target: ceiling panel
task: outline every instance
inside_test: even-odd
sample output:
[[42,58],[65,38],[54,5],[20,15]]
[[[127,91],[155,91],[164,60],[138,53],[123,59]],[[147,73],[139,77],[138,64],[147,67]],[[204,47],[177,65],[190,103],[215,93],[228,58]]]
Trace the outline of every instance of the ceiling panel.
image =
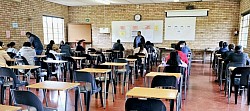
[[[48,1],[64,5],[69,6],[78,6],[95,5],[109,5],[109,4],[103,3],[100,1],[108,1],[110,2],[110,5],[115,5],[126,4],[138,4],[155,3],[160,3],[173,2],[176,0],[46,0]],[[179,0],[179,2],[184,2],[201,1],[223,1],[221,0]],[[222,0],[225,1],[238,1],[236,0]],[[237,0],[239,1],[241,0]]]

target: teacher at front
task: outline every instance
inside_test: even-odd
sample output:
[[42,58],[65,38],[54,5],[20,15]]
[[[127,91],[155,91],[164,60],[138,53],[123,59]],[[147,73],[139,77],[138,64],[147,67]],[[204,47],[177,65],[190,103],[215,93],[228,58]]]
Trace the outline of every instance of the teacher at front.
[[134,44],[133,47],[136,48],[137,48],[139,43],[142,43],[140,44],[145,45],[145,38],[141,35],[141,31],[139,31],[138,30],[137,35],[134,40]]

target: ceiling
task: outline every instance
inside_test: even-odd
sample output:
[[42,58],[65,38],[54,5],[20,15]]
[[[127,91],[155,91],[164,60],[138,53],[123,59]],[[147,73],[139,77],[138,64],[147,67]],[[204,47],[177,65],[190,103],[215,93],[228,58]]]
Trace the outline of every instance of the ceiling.
[[[97,5],[113,5],[130,4],[139,4],[154,3],[158,3],[175,2],[175,1],[182,2],[199,1],[221,1],[219,0],[46,0],[48,1],[64,5],[69,6],[80,6]],[[232,1],[233,0],[226,0],[228,1]],[[223,0],[225,1],[227,1],[225,0]]]

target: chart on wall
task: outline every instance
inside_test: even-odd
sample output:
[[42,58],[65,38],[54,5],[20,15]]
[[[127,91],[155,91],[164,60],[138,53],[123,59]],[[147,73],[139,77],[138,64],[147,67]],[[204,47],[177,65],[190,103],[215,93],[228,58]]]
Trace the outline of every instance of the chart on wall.
[[196,21],[196,17],[172,17],[170,18],[165,18],[165,40],[195,40],[195,31]]
[[145,41],[150,41],[153,43],[162,43],[163,33],[163,21],[161,20],[152,20],[150,21],[112,21],[112,42],[116,42],[118,38],[119,40],[120,38],[121,42],[133,42],[134,38],[137,36],[137,32],[140,31],[141,31],[142,36],[146,37],[145,38]]

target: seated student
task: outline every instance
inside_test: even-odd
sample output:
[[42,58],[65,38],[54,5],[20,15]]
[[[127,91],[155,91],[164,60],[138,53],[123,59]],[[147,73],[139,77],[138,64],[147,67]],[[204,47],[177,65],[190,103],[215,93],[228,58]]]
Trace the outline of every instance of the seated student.
[[8,49],[5,51],[9,52],[17,54],[16,53],[18,52],[16,48],[15,50],[15,42],[9,42],[11,43],[7,44]]
[[229,63],[230,61],[230,64],[238,64],[247,65],[245,64],[249,63],[249,59],[248,54],[243,52],[242,48],[243,47],[239,45],[235,47],[235,52],[230,54],[227,58],[226,56],[225,63]]
[[[185,63],[188,64],[189,61],[188,60],[187,55],[182,52],[180,47],[181,46],[177,44],[175,47],[175,49],[178,53],[178,55],[179,55],[181,60]],[[166,58],[166,62],[167,61],[170,59],[170,55],[169,54]]]
[[61,53],[65,53],[65,56],[68,57],[72,56],[73,54],[73,53],[69,44],[69,42],[65,42],[65,44],[61,45]]
[[144,46],[149,53],[155,52],[154,45],[154,44],[149,41],[148,40],[145,44],[145,46]]
[[169,66],[167,65],[172,66],[178,66],[187,67],[187,64],[183,62],[180,58],[180,56],[179,56],[177,51],[174,51],[170,53],[170,58],[167,60],[166,65]]
[[227,57],[232,53],[234,53],[234,44],[229,44],[228,48],[230,49],[226,52],[222,54],[222,58],[225,59],[227,58],[225,57]]
[[222,48],[219,49],[217,53],[220,54],[222,54],[228,51],[228,46],[227,42],[223,42]]
[[85,45],[84,41],[86,40],[81,40],[79,41],[78,42],[76,47],[76,51],[80,51],[82,54],[85,53],[85,47],[84,49]]
[[148,57],[148,53],[146,49],[145,49],[143,44],[139,43],[137,48],[134,49],[134,54],[138,53],[142,53],[145,54],[146,58]]
[[64,42],[63,39],[60,43],[59,49],[61,49],[62,45],[64,45]]
[[123,46],[120,42],[120,38],[119,40],[118,38],[117,43],[114,44],[112,50],[119,50],[120,51],[119,55],[121,55],[118,57],[123,57],[123,51],[125,50]]
[[20,55],[24,57],[25,59],[26,57],[26,59],[30,65],[35,65],[34,60],[34,59],[36,55],[35,49],[32,49],[31,47],[31,43],[30,42],[26,42],[22,45],[24,46],[19,50],[18,55],[20,52]]
[[3,47],[4,45],[2,41],[0,41],[0,67],[4,67],[9,65],[6,64],[6,61],[10,61],[12,59],[10,57],[4,49]]
[[187,55],[190,53],[191,53],[191,51],[189,47],[187,46],[185,41],[180,41],[176,44],[179,45],[180,45],[181,49],[181,51]]
[[[51,53],[55,53],[59,51],[59,47],[57,46],[53,40],[52,39],[48,45],[47,44],[46,50],[46,54]],[[50,52],[51,51],[53,52]]]

